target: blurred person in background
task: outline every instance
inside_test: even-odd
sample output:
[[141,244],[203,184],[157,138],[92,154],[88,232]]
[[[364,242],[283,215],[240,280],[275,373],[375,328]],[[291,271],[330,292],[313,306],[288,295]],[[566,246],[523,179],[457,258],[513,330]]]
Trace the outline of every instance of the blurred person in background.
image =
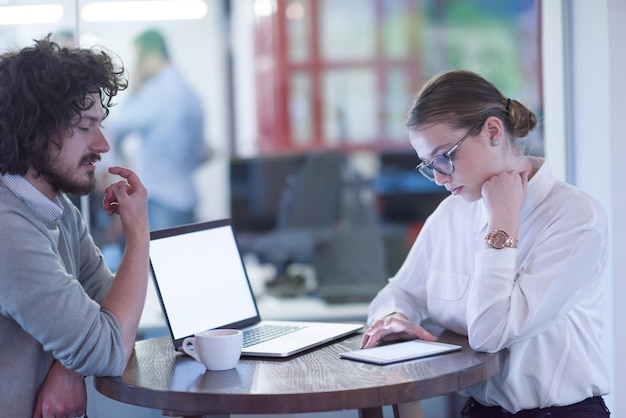
[[195,222],[198,199],[194,178],[195,170],[209,158],[209,151],[204,138],[204,115],[201,100],[172,62],[165,38],[159,31],[150,29],[135,37],[136,67],[131,77],[129,97],[120,103],[120,109],[107,121],[106,132],[120,157],[125,158],[123,142],[133,134],[137,134],[140,140],[138,170],[149,192],[148,209],[150,229],[155,230]]

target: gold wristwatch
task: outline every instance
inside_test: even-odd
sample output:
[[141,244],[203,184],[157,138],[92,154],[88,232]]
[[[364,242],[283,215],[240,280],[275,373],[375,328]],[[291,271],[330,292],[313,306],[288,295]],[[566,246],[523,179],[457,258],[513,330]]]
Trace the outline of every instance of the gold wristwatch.
[[503,230],[495,230],[490,232],[486,235],[484,239],[484,243],[489,245],[496,249],[501,249],[506,247],[511,248],[517,248],[518,240],[511,237]]

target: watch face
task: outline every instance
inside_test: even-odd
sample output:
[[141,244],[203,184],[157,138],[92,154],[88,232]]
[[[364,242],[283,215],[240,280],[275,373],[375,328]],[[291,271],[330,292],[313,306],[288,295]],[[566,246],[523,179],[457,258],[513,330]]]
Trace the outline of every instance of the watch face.
[[504,248],[508,239],[508,237],[506,233],[502,231],[495,231],[489,240],[491,245],[495,248],[499,249]]

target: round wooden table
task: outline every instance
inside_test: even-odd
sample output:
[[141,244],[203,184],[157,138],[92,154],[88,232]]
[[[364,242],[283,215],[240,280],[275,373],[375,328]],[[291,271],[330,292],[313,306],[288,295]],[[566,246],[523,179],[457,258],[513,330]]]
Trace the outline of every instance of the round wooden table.
[[392,405],[396,417],[421,417],[420,400],[452,393],[487,380],[500,369],[501,354],[478,353],[469,348],[466,337],[445,332],[439,341],[462,345],[461,351],[383,366],[368,364],[339,358],[339,353],[359,348],[362,335],[356,335],[341,341],[285,359],[242,358],[235,369],[220,372],[206,371],[202,364],[183,354],[176,352],[168,337],[139,341],[124,373],[119,377],[100,377],[94,379],[96,389],[104,395],[121,402],[163,410],[163,416],[228,416],[233,413],[246,414],[300,413],[356,409],[363,418],[382,417],[382,406]]

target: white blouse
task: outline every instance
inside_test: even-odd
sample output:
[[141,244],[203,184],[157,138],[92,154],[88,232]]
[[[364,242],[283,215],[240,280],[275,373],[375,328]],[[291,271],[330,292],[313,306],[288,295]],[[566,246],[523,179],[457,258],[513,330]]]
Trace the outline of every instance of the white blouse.
[[603,305],[603,274],[607,257],[607,221],[604,209],[589,195],[569,184],[556,180],[548,164],[544,161],[542,166],[529,182],[527,198],[522,209],[518,249],[488,249],[483,242],[488,220],[482,200],[470,203],[457,196],[447,197],[425,223],[401,268],[370,304],[368,323],[394,312],[401,312],[417,323],[429,318],[442,327],[467,336],[473,349],[489,352],[505,351],[501,372],[483,384],[468,389],[463,393],[486,405],[498,405],[513,413],[519,410],[573,404],[589,397],[608,394],[609,380],[601,348]]

